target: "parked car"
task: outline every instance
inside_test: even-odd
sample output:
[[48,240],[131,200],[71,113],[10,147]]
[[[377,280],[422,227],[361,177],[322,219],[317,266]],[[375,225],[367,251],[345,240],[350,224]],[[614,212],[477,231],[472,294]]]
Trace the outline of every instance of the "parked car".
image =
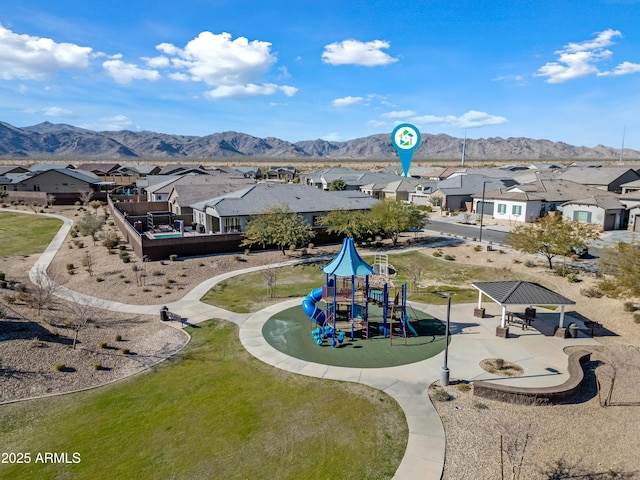
[[571,250],[573,255],[575,255],[580,258],[584,258],[588,256],[589,255],[588,248],[586,247],[572,247]]

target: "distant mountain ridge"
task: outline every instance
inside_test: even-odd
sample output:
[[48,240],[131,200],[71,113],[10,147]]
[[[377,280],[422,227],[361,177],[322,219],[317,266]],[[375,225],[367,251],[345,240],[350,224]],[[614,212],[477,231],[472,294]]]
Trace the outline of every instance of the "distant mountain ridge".
[[[192,136],[165,134],[145,131],[135,132],[126,130],[97,132],[65,124],[42,123],[22,129],[0,121],[0,158],[40,159],[45,158],[90,158],[99,159],[128,158],[149,159],[246,158],[303,159],[307,158],[342,159],[393,159],[398,157],[390,142],[390,134],[378,134],[341,142],[335,142],[318,139],[293,143],[272,137],[261,138],[238,132],[225,132],[202,136]],[[538,161],[567,159],[586,160],[618,160],[621,150],[601,145],[591,148],[571,145],[561,142],[523,138],[466,139],[466,158],[473,160],[525,160]],[[414,155],[414,159],[425,160],[448,160],[461,158],[462,139],[442,134],[423,134],[421,144]],[[640,151],[625,149],[623,157],[627,159],[640,159]]]

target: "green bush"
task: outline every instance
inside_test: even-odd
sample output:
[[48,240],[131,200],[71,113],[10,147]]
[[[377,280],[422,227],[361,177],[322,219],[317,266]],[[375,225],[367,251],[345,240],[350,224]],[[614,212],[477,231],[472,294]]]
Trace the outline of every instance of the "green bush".
[[60,372],[65,371],[67,367],[66,366],[64,363],[60,362],[59,362],[55,364],[53,368],[54,370]]
[[104,369],[103,365],[99,362],[97,363],[95,363],[93,367],[94,367],[94,370],[99,371]]
[[122,336],[118,334],[118,335],[115,336],[114,339],[116,342],[122,341]]
[[629,301],[625,302],[624,303],[624,311],[627,312],[634,312],[638,309],[634,303]]
[[524,263],[525,266],[529,268],[535,268],[536,266],[535,262],[534,262],[530,260],[526,260]]
[[96,277],[96,282],[100,283],[104,281],[105,280],[101,277]]
[[177,254],[173,254],[169,255],[169,260],[173,262],[175,262],[177,260],[178,256]]
[[4,281],[6,278],[6,274],[4,272],[0,272],[0,281]]
[[465,382],[457,384],[456,388],[460,391],[463,392],[467,392],[471,390],[471,385],[468,383]]
[[577,274],[572,272],[572,273],[567,274],[565,278],[566,278],[569,283],[575,283],[579,282],[579,278]]
[[129,349],[127,348],[123,348],[120,350],[123,355],[129,355],[131,353]]
[[444,256],[444,259],[450,261],[455,261],[455,256],[449,255],[448,254]]
[[105,341],[101,341],[97,343],[98,348],[104,349],[108,347],[108,343]]

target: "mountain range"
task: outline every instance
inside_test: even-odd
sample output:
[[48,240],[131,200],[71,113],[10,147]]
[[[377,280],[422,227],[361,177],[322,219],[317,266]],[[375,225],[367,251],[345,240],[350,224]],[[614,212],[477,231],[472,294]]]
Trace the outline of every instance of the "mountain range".
[[[293,143],[273,137],[261,138],[242,133],[230,131],[203,136],[190,136],[158,133],[146,131],[107,131],[97,132],[65,124],[42,123],[32,126],[19,128],[0,121],[0,158],[29,159],[57,158],[132,159],[149,159],[260,158],[303,159],[307,158],[384,160],[398,158],[390,140],[390,133],[378,134],[341,142],[318,139]],[[620,156],[620,149],[599,145],[595,147],[572,146],[566,143],[526,138],[494,138],[466,139],[466,158],[472,160],[618,160]],[[463,140],[443,134],[423,134],[422,141],[413,158],[420,160],[448,160],[461,158]],[[624,149],[623,158],[628,159],[640,159],[640,151]]]

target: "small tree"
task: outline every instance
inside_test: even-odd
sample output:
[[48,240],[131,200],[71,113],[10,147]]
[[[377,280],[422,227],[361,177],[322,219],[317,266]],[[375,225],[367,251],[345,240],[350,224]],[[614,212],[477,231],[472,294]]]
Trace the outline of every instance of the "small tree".
[[329,191],[342,191],[346,190],[346,184],[344,180],[340,179],[335,179],[333,180],[332,180],[329,187]]
[[7,191],[5,190],[0,190],[0,202],[4,202],[5,200],[8,196],[9,195]]
[[368,238],[378,233],[378,226],[369,212],[358,210],[346,210],[340,209],[329,212],[326,216],[316,218],[319,225],[327,225],[327,232],[337,234],[344,237],[351,237],[358,241]]
[[513,248],[522,252],[532,254],[539,254],[547,258],[549,269],[553,268],[552,259],[558,256],[568,256],[572,254],[572,247],[586,247],[588,242],[599,237],[596,225],[573,221],[564,221],[561,215],[548,215],[538,219],[535,223],[528,223],[515,227],[506,237],[506,242]]
[[56,200],[56,199],[55,195],[54,195],[50,193],[46,194],[46,201],[48,206],[53,206]]
[[81,235],[90,235],[93,241],[94,246],[96,242],[96,236],[99,231],[101,231],[105,224],[105,220],[104,216],[93,215],[86,213],[77,223]]
[[412,228],[417,229],[423,227],[428,218],[427,214],[417,209],[414,205],[408,204],[399,200],[390,200],[380,202],[374,205],[371,210],[371,215],[378,228],[391,238],[393,245],[396,247],[400,233]]
[[32,279],[34,287],[30,297],[30,299],[32,304],[37,310],[39,316],[43,308],[48,308],[53,302],[56,294],[60,289],[60,285],[56,276],[47,274],[46,269],[41,267],[36,269]]
[[264,247],[271,245],[275,245],[281,250],[283,255],[286,255],[285,249],[292,245],[306,245],[315,235],[311,226],[301,215],[291,211],[287,205],[274,207],[251,219],[244,234],[244,239],[239,246],[248,247],[258,244]]
[[605,247],[599,263],[602,271],[611,277],[614,286],[617,293],[635,297],[640,296],[640,245],[636,242],[631,243],[619,242],[614,245]]
[[268,288],[269,298],[276,298],[277,272],[277,268],[270,267],[260,271],[261,276]]
[[98,299],[91,297],[86,297],[79,295],[72,295],[64,305],[63,309],[66,315],[64,325],[74,331],[74,337],[72,347],[75,350],[80,333],[93,319],[98,317],[101,303]]
[[85,192],[80,192],[79,197],[80,200],[84,206],[87,206],[93,196],[94,191],[83,191]]

